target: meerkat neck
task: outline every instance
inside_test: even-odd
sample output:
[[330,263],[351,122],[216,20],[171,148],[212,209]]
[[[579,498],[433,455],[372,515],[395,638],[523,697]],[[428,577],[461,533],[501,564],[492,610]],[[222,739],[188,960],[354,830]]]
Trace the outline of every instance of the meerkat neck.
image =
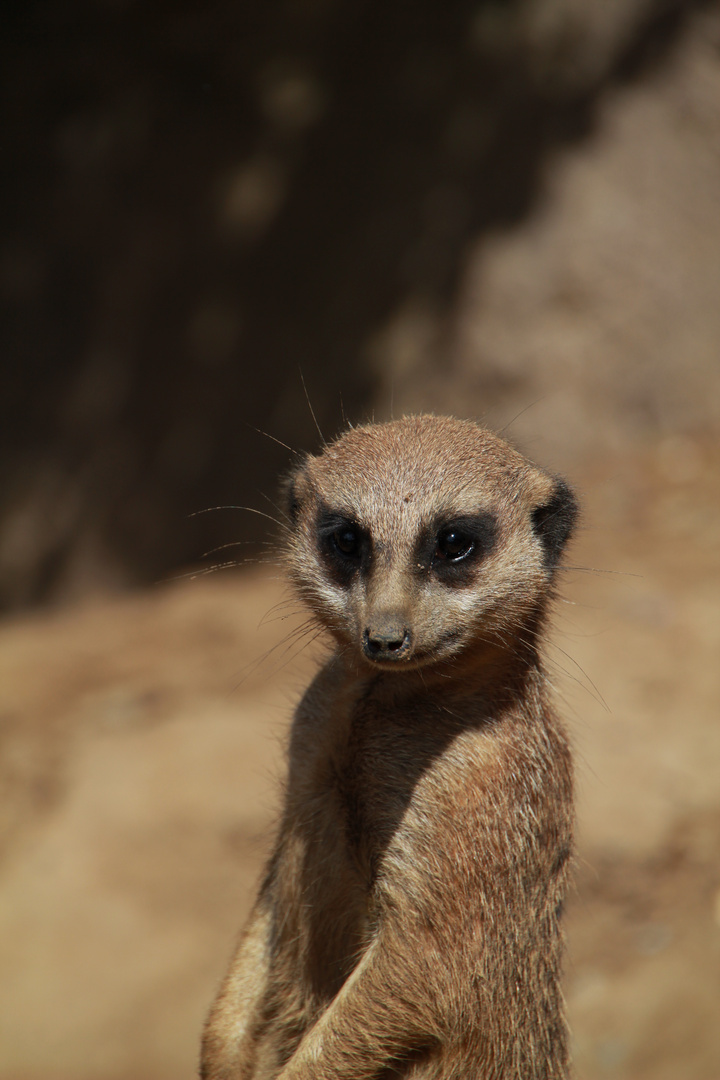
[[376,699],[396,703],[410,701],[420,696],[426,701],[434,699],[441,704],[448,699],[456,702],[482,700],[496,703],[498,708],[515,700],[523,700],[535,686],[541,691],[544,677],[538,651],[534,643],[528,643],[518,650],[484,650],[480,660],[465,653],[444,663],[424,666],[400,672],[394,670],[380,671],[371,669],[340,651],[334,657],[347,682],[354,685],[356,694],[361,686]]

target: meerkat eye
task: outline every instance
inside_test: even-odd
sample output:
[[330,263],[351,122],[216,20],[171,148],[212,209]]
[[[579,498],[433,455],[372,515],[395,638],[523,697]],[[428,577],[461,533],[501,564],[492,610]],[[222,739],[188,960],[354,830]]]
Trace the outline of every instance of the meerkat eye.
[[435,558],[452,562],[457,562],[467,557],[473,550],[475,546],[474,537],[464,529],[456,526],[447,526],[438,532],[435,554]]
[[350,558],[357,558],[360,553],[360,537],[358,531],[349,524],[335,530],[332,535],[332,540],[335,547],[343,556]]
[[342,587],[350,585],[370,554],[371,542],[370,534],[349,515],[321,505],[317,519],[317,530],[318,552],[332,579]]

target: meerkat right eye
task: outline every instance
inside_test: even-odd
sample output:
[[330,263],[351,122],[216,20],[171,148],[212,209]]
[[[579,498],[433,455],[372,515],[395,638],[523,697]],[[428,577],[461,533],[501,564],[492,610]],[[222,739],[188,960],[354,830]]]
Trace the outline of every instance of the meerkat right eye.
[[333,544],[339,553],[349,558],[355,558],[359,557],[360,551],[360,536],[358,531],[353,527],[348,525],[335,530],[331,536]]
[[367,532],[352,519],[324,507],[319,513],[317,523],[319,549],[326,567],[333,579],[342,586],[348,585],[362,565],[368,551],[370,541]]

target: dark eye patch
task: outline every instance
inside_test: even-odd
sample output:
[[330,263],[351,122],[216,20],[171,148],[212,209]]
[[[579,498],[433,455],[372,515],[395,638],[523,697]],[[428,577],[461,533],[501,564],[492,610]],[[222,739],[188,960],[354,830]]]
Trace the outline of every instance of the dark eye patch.
[[368,532],[359,525],[351,516],[322,507],[318,513],[317,520],[317,534],[320,554],[334,579],[341,585],[348,585],[369,556],[370,548],[370,538]]
[[437,521],[422,539],[418,554],[418,563],[428,566],[438,578],[448,584],[462,584],[469,580],[473,570],[478,564],[495,546],[498,529],[497,516],[488,510],[472,515],[460,515]]

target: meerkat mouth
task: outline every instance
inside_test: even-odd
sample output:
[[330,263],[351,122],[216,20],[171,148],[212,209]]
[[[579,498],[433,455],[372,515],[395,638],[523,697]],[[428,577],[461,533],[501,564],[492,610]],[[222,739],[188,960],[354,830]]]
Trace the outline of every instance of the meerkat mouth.
[[457,654],[462,635],[460,630],[449,631],[441,640],[422,645],[416,644],[411,630],[407,630],[402,637],[396,636],[381,644],[369,634],[367,628],[363,633],[361,641],[361,649],[363,656],[374,667],[389,670],[406,670],[429,666],[446,660]]

